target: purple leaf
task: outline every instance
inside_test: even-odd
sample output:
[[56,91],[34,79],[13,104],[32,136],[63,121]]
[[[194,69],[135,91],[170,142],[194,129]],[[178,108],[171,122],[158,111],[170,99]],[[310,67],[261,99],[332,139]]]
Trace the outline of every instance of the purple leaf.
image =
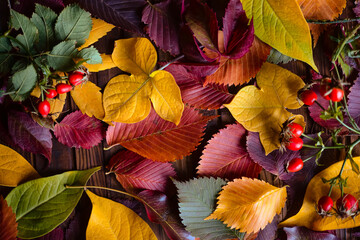
[[42,127],[35,122],[28,114],[22,112],[12,111],[8,115],[8,124],[9,132],[14,142],[21,148],[26,151],[29,151],[35,154],[41,154],[51,161],[52,141],[52,137],[49,129]]
[[[64,233],[62,229],[63,228],[57,227],[59,228],[55,228],[54,230],[47,234],[41,237],[33,239],[34,240],[63,240],[64,238]],[[20,238],[17,239],[21,240]]]
[[355,81],[354,85],[350,88],[350,92],[348,96],[349,100],[348,101],[348,106],[349,112],[351,117],[355,119],[355,120],[358,125],[360,122],[360,98],[359,94],[360,90],[360,74],[357,79]]
[[255,240],[264,240],[275,239],[275,237],[280,219],[279,215],[276,215],[271,223],[270,223],[263,229],[259,231],[257,236]]
[[287,236],[287,240],[339,240],[336,236],[330,233],[326,232],[318,232],[310,230],[304,227],[293,227],[291,228],[285,227],[284,230],[286,232]]
[[65,6],[62,0],[17,0],[19,1],[14,1],[14,3],[12,7],[14,10],[24,14],[28,16],[30,16],[33,12],[35,8],[35,3],[39,3],[40,4],[48,7],[54,10],[55,11],[60,12]]
[[202,51],[198,49],[198,44],[195,42],[197,41],[193,35],[193,34],[189,27],[185,25],[183,25],[180,30],[179,38],[181,53],[184,54],[184,58],[181,60],[191,62],[205,63],[208,63],[208,58],[204,58],[203,55]]
[[359,17],[360,15],[360,3],[358,2],[356,2],[356,5],[353,9],[354,12],[357,17]]
[[89,0],[79,0],[79,4],[86,10],[92,14],[104,20],[109,23],[113,24],[127,31],[132,32],[143,34],[141,20],[139,13],[147,2],[144,0]]
[[152,40],[156,43],[156,45],[162,49],[162,50],[170,52],[172,55],[176,55],[180,54],[179,40],[180,20],[180,8],[177,12],[172,9],[173,1],[171,0],[167,0],[156,4],[149,4],[144,8],[142,17],[142,21],[146,24],[148,24],[147,28],[147,32]]
[[97,119],[93,117],[89,117],[81,113],[81,111],[77,111],[68,115],[59,123],[55,125],[54,133],[57,138],[61,143],[70,147],[82,148],[89,149],[94,146],[101,142],[103,138],[103,134],[102,123]]

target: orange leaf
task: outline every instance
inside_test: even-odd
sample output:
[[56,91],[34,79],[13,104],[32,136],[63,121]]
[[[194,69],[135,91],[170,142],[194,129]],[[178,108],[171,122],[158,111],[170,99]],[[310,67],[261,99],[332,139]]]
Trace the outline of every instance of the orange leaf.
[[16,239],[17,231],[17,227],[18,223],[16,223],[16,217],[11,208],[11,207],[8,206],[6,201],[5,201],[1,195],[0,196],[0,239],[3,240],[14,240]]
[[271,222],[276,214],[280,214],[281,210],[285,205],[287,195],[286,191],[286,187],[278,188],[258,179],[244,178],[240,179],[236,179],[232,182],[228,183],[219,194],[218,201],[218,205],[214,212],[204,220],[216,219],[223,221],[228,227],[235,228],[242,232],[253,233],[265,228],[266,225]]

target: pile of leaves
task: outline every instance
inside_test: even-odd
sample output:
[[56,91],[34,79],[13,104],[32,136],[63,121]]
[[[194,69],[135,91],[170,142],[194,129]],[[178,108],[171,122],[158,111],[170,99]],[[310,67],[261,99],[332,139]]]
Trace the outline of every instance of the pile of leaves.
[[[91,215],[86,228],[86,239],[157,239],[149,222],[160,224],[169,239],[338,239],[334,229],[354,228],[360,225],[358,201],[360,197],[358,179],[360,159],[353,150],[358,145],[360,112],[358,92],[360,84],[358,55],[360,47],[356,22],[360,6],[343,0],[330,3],[318,0],[230,0],[218,1],[182,0],[145,1],[85,0],[72,1],[52,0],[32,1],[19,0],[3,2],[0,29],[0,110],[0,186],[5,186],[0,197],[0,239],[64,239],[67,221],[85,191],[92,204]],[[57,175],[43,176],[20,154],[20,150],[43,156],[51,164],[54,140],[70,148],[89,149],[102,143],[108,149],[115,148],[120,150],[104,162],[104,171],[99,167],[64,172]],[[173,163],[192,154],[196,150],[202,154],[196,163],[196,178],[184,179],[178,176]],[[121,184],[121,188],[111,189],[101,186],[90,186],[87,181],[97,172],[105,172]],[[219,118],[218,114],[233,116],[229,123],[209,138],[204,133]],[[319,72],[312,56],[315,45],[323,50],[324,72]],[[95,74],[112,68],[120,73],[97,84]],[[261,172],[271,174],[281,181],[276,186],[258,178]],[[118,197],[107,198],[94,194],[93,188],[113,191]],[[346,152],[345,158],[329,159],[325,153],[342,149]],[[295,64],[306,69],[307,77],[299,76],[288,70]],[[125,31],[127,37],[100,39],[109,33]],[[352,19],[337,20],[345,8],[350,10]],[[111,52],[99,53],[95,46],[111,45]],[[321,200],[324,196],[338,201],[325,206]],[[318,133],[306,126],[306,120],[321,129]],[[68,112],[70,97],[78,110]],[[341,141],[353,136],[351,144]],[[141,215],[142,204],[147,214]],[[295,133],[294,124],[301,132]]]

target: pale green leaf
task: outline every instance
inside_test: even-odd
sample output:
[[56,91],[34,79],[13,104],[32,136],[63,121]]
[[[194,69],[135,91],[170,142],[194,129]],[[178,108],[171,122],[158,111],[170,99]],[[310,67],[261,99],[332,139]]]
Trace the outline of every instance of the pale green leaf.
[[72,69],[75,65],[75,63],[73,59],[77,55],[78,51],[75,47],[76,42],[73,40],[69,40],[71,41],[64,41],[56,45],[47,56],[48,62],[51,67],[57,70],[66,72],[72,70]]
[[102,59],[97,49],[92,46],[91,47],[82,49],[79,53],[77,57],[79,57],[83,59],[89,64],[100,64],[102,63]]
[[13,100],[16,101],[22,101],[26,99],[29,95],[33,88],[35,87],[37,79],[37,74],[35,69],[33,65],[31,64],[30,64],[23,70],[17,72],[11,77],[10,82],[10,86],[9,91],[11,92],[15,92],[10,95]]

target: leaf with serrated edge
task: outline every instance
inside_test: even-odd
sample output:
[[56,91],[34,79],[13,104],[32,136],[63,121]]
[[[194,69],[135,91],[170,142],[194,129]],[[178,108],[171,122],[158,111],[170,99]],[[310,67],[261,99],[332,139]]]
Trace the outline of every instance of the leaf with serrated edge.
[[86,41],[82,46],[77,49],[80,50],[87,47],[88,47],[96,42],[101,38],[103,37],[114,28],[115,28],[115,26],[104,21],[100,19],[92,18],[92,27],[89,36],[86,40]]
[[271,222],[276,214],[280,214],[282,209],[285,205],[287,195],[286,191],[286,187],[278,188],[258,179],[252,179],[243,177],[227,184],[219,194],[216,210],[208,217],[205,220],[217,219],[223,221],[229,227],[237,229],[243,232],[252,233],[264,229],[267,224]]
[[66,71],[64,72],[71,70],[75,65],[73,58],[75,58],[78,52],[76,48],[75,47],[76,41],[72,40],[68,41],[65,41],[61,42],[55,46],[47,56],[47,59],[50,66],[55,69],[61,71]]
[[13,60],[13,58],[11,54],[6,54],[11,52],[12,47],[10,43],[9,39],[5,38],[0,38],[0,71],[1,73],[5,73],[9,72],[11,67],[10,67]]
[[215,240],[219,240],[229,238],[236,238],[235,231],[228,228],[225,224],[218,220],[203,220],[207,217],[214,211],[217,194],[222,190],[222,186],[226,185],[226,181],[219,178],[218,179],[210,178],[200,178],[184,182],[173,181],[178,189],[178,195],[180,215],[182,219],[182,223],[186,226],[186,230],[190,232],[192,235],[202,238],[200,239]]
[[92,210],[86,232],[86,240],[93,240],[103,239],[110,240],[131,240],[136,239],[157,240],[156,236],[147,223],[134,212],[132,210],[121,204],[105,198],[100,197],[87,190],[86,192],[92,203]]
[[51,231],[68,218],[71,213],[77,204],[84,190],[82,189],[69,189],[64,186],[67,185],[85,185],[90,176],[100,169],[100,167],[96,167],[88,170],[80,171],[71,171],[49,177],[42,178],[27,182],[17,187],[10,192],[6,198],[6,201],[13,210],[16,215],[16,220],[18,223],[18,237],[26,239],[39,237]]
[[27,160],[23,158],[20,154],[8,147],[0,144],[0,185],[5,186],[11,187],[15,187],[21,183],[31,179],[39,178],[40,176]]
[[97,72],[106,70],[117,67],[112,60],[111,55],[104,54],[100,54],[100,55],[102,59],[102,63],[100,64],[89,64],[85,62],[82,65],[86,67],[89,71],[90,72]]
[[14,91],[14,93],[10,94],[11,98],[15,101],[22,101],[26,99],[34,88],[36,84],[37,78],[37,74],[35,69],[33,65],[31,64],[30,64],[23,70],[17,72],[11,77],[10,82],[10,88],[9,92]]
[[17,229],[18,223],[16,223],[16,217],[12,210],[8,205],[1,195],[0,196],[0,239],[3,240],[15,240],[17,235]]
[[[288,56],[308,63],[314,70],[318,71],[313,59],[312,44],[310,32],[308,25],[298,5],[295,0],[285,0],[281,1],[273,0],[242,0],[243,7],[249,19],[253,19],[255,31],[255,35],[261,40],[268,44],[282,53]],[[280,42],[279,40],[279,36],[283,36]]]
[[92,46],[91,47],[82,49],[77,55],[77,57],[84,59],[88,64],[100,64],[102,63],[102,59],[100,54],[99,53],[97,49]]

